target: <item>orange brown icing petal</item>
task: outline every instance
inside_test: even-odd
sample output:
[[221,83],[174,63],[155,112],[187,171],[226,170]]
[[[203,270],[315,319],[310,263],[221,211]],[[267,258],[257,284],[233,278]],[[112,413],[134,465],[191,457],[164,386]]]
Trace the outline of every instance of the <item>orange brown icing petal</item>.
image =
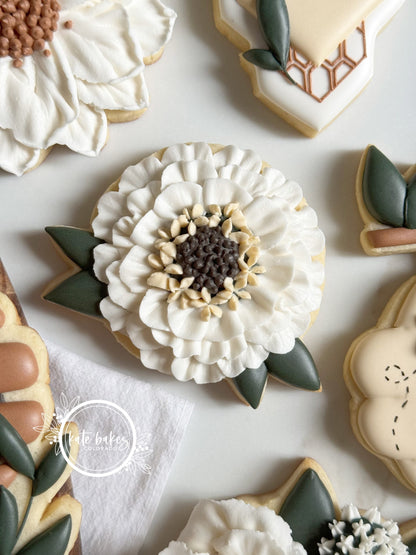
[[396,246],[412,244],[416,244],[416,229],[398,228],[385,228],[381,229],[371,230],[366,233],[369,241],[374,248],[378,248]]
[[8,488],[13,481],[17,475],[17,472],[12,469],[11,467],[6,464],[1,464],[0,467],[0,486],[4,486],[4,487]]
[[17,401],[15,402],[0,403],[0,412],[18,432],[26,443],[30,443],[38,437],[42,428],[43,422],[43,407],[38,401]]
[[31,348],[24,343],[14,342],[0,343],[0,393],[24,389],[34,384],[38,378],[39,370],[36,358]]

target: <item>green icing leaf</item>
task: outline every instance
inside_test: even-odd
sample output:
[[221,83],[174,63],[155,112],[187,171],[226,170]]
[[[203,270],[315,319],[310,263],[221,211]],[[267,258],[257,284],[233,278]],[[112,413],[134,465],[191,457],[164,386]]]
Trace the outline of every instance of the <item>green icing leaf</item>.
[[267,369],[263,363],[258,369],[247,369],[240,374],[235,378],[233,378],[233,383],[239,392],[252,408],[256,408],[259,406],[266,383],[267,379]]
[[72,520],[70,515],[67,515],[60,520],[48,529],[35,537],[18,552],[17,555],[44,555],[48,554],[59,555],[64,555],[67,548],[71,533],[72,527]]
[[368,149],[363,175],[362,184],[363,199],[368,211],[379,222],[394,227],[400,227],[404,226],[406,197],[407,193],[407,185],[404,179],[400,173],[384,154],[372,145]]
[[59,226],[56,227],[46,227],[45,230],[59,246],[68,258],[69,258],[82,269],[92,269],[94,260],[93,257],[93,249],[104,241],[96,238],[91,232],[73,227]]
[[257,14],[260,27],[267,45],[283,69],[286,70],[290,44],[290,28],[288,10],[284,0],[257,0]]
[[10,555],[15,544],[18,524],[18,509],[16,500],[14,496],[8,489],[1,485],[0,488],[0,555]]
[[271,375],[288,384],[307,390],[316,391],[320,389],[320,378],[311,354],[301,340],[297,338],[293,350],[285,354],[280,354],[270,353],[265,362],[266,367]]
[[4,416],[0,414],[0,456],[4,457],[8,465],[16,471],[32,479],[35,471],[35,465],[31,454],[26,444],[20,435],[8,421]]
[[293,539],[303,545],[309,555],[315,554],[319,553],[317,544],[324,535],[327,528],[327,523],[332,521],[336,516],[335,509],[330,495],[326,488],[315,471],[311,469],[307,469],[301,476],[285,500],[279,513],[282,517],[290,526],[292,530]]
[[[61,450],[56,450],[55,445],[53,445],[41,462],[36,471],[32,486],[32,496],[35,497],[47,491],[60,477],[68,464],[64,457]],[[68,433],[62,436],[62,445],[65,451],[66,456],[69,457],[70,447],[70,437]]]
[[102,317],[99,307],[99,303],[107,294],[107,288],[105,284],[96,279],[92,272],[87,270],[83,270],[71,276],[62,282],[54,289],[43,297],[47,300],[85,314],[96,317]]
[[263,49],[252,49],[243,53],[243,57],[248,61],[264,69],[269,70],[275,70],[280,71],[283,69],[279,62],[275,58],[271,51]]
[[408,184],[407,189],[407,195],[405,209],[405,227],[412,229],[416,229],[416,175],[414,175]]
[[408,551],[409,555],[416,555],[416,537],[411,540],[411,541],[407,543]]

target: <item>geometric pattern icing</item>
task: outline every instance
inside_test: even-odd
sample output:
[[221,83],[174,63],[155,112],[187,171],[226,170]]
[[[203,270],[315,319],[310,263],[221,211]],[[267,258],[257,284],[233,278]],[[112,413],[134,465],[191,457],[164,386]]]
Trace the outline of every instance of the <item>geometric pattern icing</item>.
[[365,26],[364,20],[347,39],[341,42],[335,51],[318,67],[304,57],[291,46],[287,65],[287,71],[300,88],[319,102],[322,102],[367,56]]

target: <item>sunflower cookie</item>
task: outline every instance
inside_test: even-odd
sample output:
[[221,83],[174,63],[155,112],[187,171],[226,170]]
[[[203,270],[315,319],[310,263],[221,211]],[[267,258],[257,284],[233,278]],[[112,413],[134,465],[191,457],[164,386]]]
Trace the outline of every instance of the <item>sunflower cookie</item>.
[[149,105],[149,97],[144,77],[145,65],[155,62],[160,56],[171,35],[176,14],[159,0],[101,0],[72,2],[68,0],[4,0],[0,7],[0,86],[2,93],[0,97],[0,169],[20,175],[42,163],[52,145],[62,144],[79,153],[89,156],[96,156],[107,142],[108,122],[128,121],[139,117]]
[[391,161],[378,149],[373,145],[369,145],[364,152],[360,162],[356,180],[356,196],[360,214],[365,226],[360,235],[361,244],[367,255],[385,255],[399,253],[416,252],[416,164],[411,166],[403,176]]
[[352,397],[350,404],[351,423],[356,436],[363,446],[382,460],[396,477],[409,489],[416,491],[416,446],[415,442],[416,420],[415,384],[416,380],[415,328],[416,316],[416,278],[413,277],[402,285],[388,303],[375,327],[365,332],[354,341],[347,354],[344,366],[344,378]]
[[175,145],[150,156],[125,170],[121,177],[99,200],[90,231],[61,227],[46,229],[72,263],[69,277],[51,285],[44,296],[48,300],[103,319],[119,341],[147,367],[170,374],[182,381],[193,379],[198,383],[217,382],[226,378],[237,393],[253,407],[258,407],[269,374],[289,384],[311,390],[320,390],[320,382],[311,356],[299,338],[305,333],[319,309],[322,294],[324,237],[317,225],[316,213],[305,203],[300,185],[285,179],[281,172],[266,165],[254,151],[201,143]]
[[208,500],[200,502],[193,511],[188,522],[177,541],[173,541],[158,555],[197,555],[238,553],[242,555],[257,553],[275,553],[281,555],[323,555],[340,554],[363,555],[378,553],[397,555],[416,555],[416,519],[401,525],[383,518],[376,507],[363,511],[351,504],[339,509],[332,486],[322,468],[313,459],[305,459],[285,484],[273,492],[260,495],[245,495],[238,498],[221,501]]
[[64,431],[61,444],[51,445],[46,436],[53,415],[53,401],[49,384],[48,356],[44,343],[34,330],[22,324],[14,305],[4,293],[0,293],[0,393],[4,402],[0,402],[0,502],[0,552],[6,555],[18,553],[69,554],[78,537],[81,517],[81,505],[68,494],[55,496],[68,479],[71,470],[61,450],[66,450],[66,456],[76,457],[79,445],[74,440],[77,436],[76,426],[70,423]]
[[366,86],[373,74],[375,42],[377,35],[402,5],[405,0],[314,0],[256,0],[213,0],[216,27],[241,51],[240,58],[241,65],[250,77],[254,94],[270,109],[307,136],[313,137],[331,123]]

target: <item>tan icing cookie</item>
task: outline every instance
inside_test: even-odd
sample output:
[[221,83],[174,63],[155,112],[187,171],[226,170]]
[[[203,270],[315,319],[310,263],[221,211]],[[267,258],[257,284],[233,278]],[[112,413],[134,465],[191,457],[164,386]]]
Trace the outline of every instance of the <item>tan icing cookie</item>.
[[89,231],[60,227],[46,229],[70,261],[70,271],[49,287],[45,295],[48,300],[96,317],[100,317],[121,343],[147,367],[172,375],[182,381],[193,379],[198,383],[216,382],[226,378],[246,403],[255,408],[259,405],[269,374],[288,384],[315,391],[320,391],[320,382],[312,358],[300,339],[316,316],[321,301],[323,281],[324,237],[317,225],[316,214],[306,203],[299,185],[285,178],[280,171],[270,167],[256,153],[230,145],[226,146],[192,143],[175,145],[154,154],[127,169],[99,200]]
[[[97,156],[107,142],[108,122],[125,122],[138,118],[149,106],[149,95],[144,76],[146,66],[157,61],[171,37],[176,14],[160,0],[141,0],[137,3],[126,0],[108,0],[104,2],[72,2],[68,0],[33,0],[23,3],[18,0],[10,0],[1,13],[2,23],[0,30],[0,62],[2,95],[0,101],[0,169],[20,175],[39,166],[55,143],[65,145],[73,151],[89,156]],[[14,12],[19,14],[17,22]]]
[[[32,541],[38,541],[36,553],[54,554],[53,548],[59,549],[59,553],[69,554],[78,537],[81,517],[81,505],[68,494],[55,497],[67,480],[71,472],[70,466],[60,462],[62,455],[57,456],[55,449],[46,438],[52,419],[54,405],[49,385],[49,368],[46,347],[36,331],[22,324],[14,305],[5,294],[0,293],[0,391],[4,402],[0,403],[0,415],[8,421],[24,440],[36,468],[33,480],[23,473],[21,467],[22,449],[10,448],[4,421],[0,419],[0,451],[5,460],[0,466],[1,498],[9,500],[13,496],[16,501],[18,519],[16,523],[18,540],[13,530],[13,512],[10,507],[0,518],[2,548],[10,547],[10,553],[15,553]],[[44,543],[40,535],[47,530],[51,530],[50,535],[54,543]],[[75,439],[77,435],[77,427],[70,423],[65,431]],[[72,440],[70,450],[71,458],[75,458],[78,450],[78,443]],[[48,469],[41,463],[49,457],[51,464]],[[6,529],[2,518],[9,518]],[[27,520],[23,521],[25,513]]]
[[404,0],[355,0],[350,2],[325,0],[287,0],[287,10],[285,0],[219,0],[213,0],[214,17],[216,26],[240,51],[240,61],[243,68],[249,75],[254,93],[267,107],[307,136],[313,137],[331,123],[360,93],[372,77],[376,36],[401,6]]
[[369,145],[362,155],[356,177],[356,195],[359,211],[364,224],[360,237],[361,244],[366,254],[375,256],[414,252],[416,251],[416,221],[413,197],[415,188],[416,164],[412,166],[402,175],[391,161],[374,145]]
[[187,524],[176,541],[172,541],[159,555],[196,555],[209,553],[223,555],[231,552],[246,555],[257,553],[278,553],[282,555],[305,555],[309,553],[328,555],[339,553],[355,555],[367,555],[375,552],[398,555],[416,555],[416,519],[400,525],[390,520],[385,520],[376,508],[361,510],[351,504],[339,508],[333,487],[324,471],[316,461],[307,457],[284,484],[272,492],[258,495],[244,495],[224,501],[202,501],[194,509]]
[[350,404],[351,423],[356,436],[363,446],[382,460],[396,477],[409,489],[416,491],[416,445],[414,440],[416,433],[416,364],[415,341],[416,303],[416,278],[413,277],[402,285],[388,303],[375,327],[362,334],[352,344],[345,359],[344,370],[344,378],[352,397]]

